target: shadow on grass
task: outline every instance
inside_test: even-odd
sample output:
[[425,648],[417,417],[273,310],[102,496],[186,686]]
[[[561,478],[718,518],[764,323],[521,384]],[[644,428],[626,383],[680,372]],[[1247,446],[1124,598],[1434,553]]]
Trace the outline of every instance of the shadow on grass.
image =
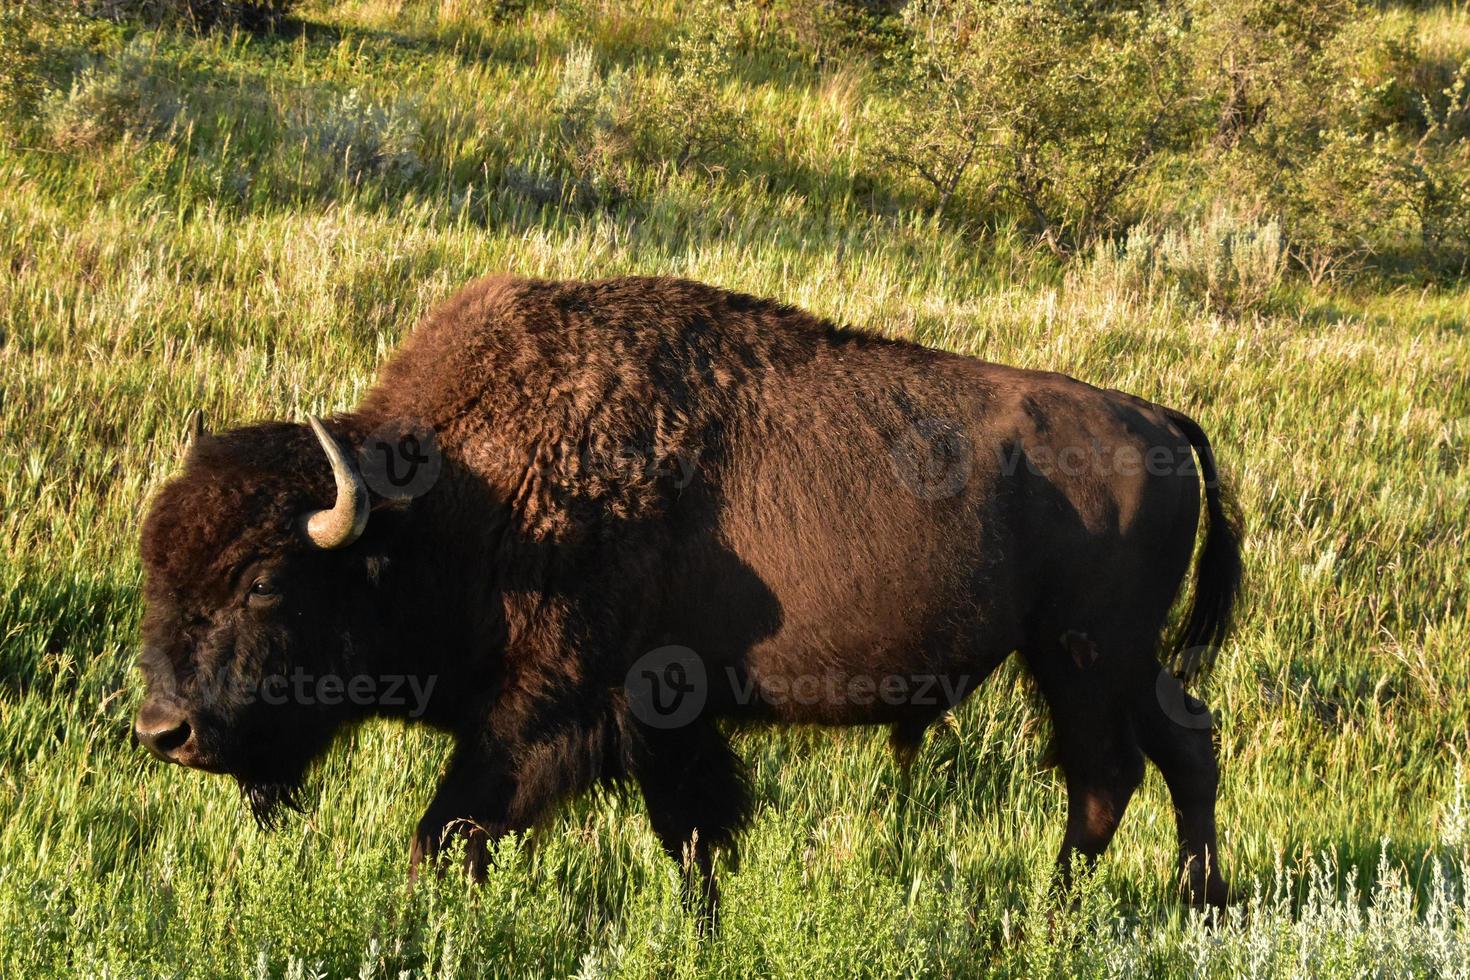
[[101,697],[121,684],[132,663],[98,659],[97,653],[116,647],[129,648],[128,638],[135,632],[140,594],[135,584],[123,582],[112,569],[79,567],[40,568],[31,562],[0,569],[0,682],[0,696],[49,698],[78,695]]

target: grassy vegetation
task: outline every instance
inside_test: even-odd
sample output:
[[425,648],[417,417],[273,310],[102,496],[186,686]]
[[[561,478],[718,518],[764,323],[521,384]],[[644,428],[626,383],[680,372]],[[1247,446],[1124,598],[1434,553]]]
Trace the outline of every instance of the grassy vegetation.
[[[858,43],[812,54],[809,24],[744,8],[727,32],[668,3],[539,5],[319,0],[274,37],[67,21],[21,26],[26,83],[0,104],[0,816],[0,975],[785,975],[1328,975],[1470,974],[1470,528],[1470,287],[1452,272],[1334,277],[1282,256],[1270,212],[1151,210],[1127,235],[1062,260],[1001,211],[976,220],[963,190],[939,216],[924,184],[884,166],[870,139],[894,104],[880,56]],[[635,798],[580,799],[523,847],[509,846],[483,889],[450,879],[405,892],[406,838],[431,792],[448,746],[422,731],[375,724],[348,736],[321,767],[309,813],[271,836],[255,830],[230,782],[148,763],[126,737],[139,690],[131,669],[140,608],[135,535],[141,508],[178,462],[187,410],[202,405],[214,426],[351,406],[419,313],[467,279],[496,270],[566,278],[668,272],[791,301],[837,320],[989,359],[1062,371],[1179,407],[1203,422],[1238,490],[1250,527],[1246,599],[1237,634],[1201,690],[1220,721],[1223,851],[1249,907],[1213,932],[1180,912],[1170,892],[1174,824],[1162,783],[1152,771],[1111,850],[1074,909],[1046,894],[1064,808],[1060,780],[1044,766],[1047,722],[1019,670],[1006,669],[935,734],[903,784],[880,732],[751,732],[738,737],[761,803],[740,870],[726,872],[723,930],[701,939]],[[1470,13],[1461,5],[1385,12],[1449,64],[1470,54]],[[1196,171],[1181,149],[1137,193],[1147,202]],[[741,139],[709,142],[708,119]]]

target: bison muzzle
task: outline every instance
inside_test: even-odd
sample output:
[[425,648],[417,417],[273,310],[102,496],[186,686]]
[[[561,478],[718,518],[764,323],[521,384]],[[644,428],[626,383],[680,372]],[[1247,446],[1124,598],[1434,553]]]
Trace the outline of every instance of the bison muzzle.
[[[482,877],[493,840],[531,827],[559,801],[599,783],[637,784],[662,845],[713,896],[712,856],[730,848],[753,803],[743,768],[721,726],[733,718],[826,725],[889,725],[900,759],[912,759],[927,729],[1017,650],[1051,711],[1069,803],[1060,866],[1105,850],[1150,758],[1164,774],[1177,813],[1182,887],[1192,904],[1225,904],[1214,826],[1218,775],[1209,714],[1176,680],[1223,643],[1240,577],[1239,530],[1202,429],[1181,413],[1056,374],[1018,370],[834,326],[790,307],[688,281],[654,278],[562,283],[497,277],[464,288],[413,331],[357,410],[305,425],[274,422],[194,437],[182,473],[159,491],[141,531],[146,603],[141,664],[148,686],[135,734],[157,757],[236,778],[263,825],[292,804],[307,769],[344,726],[374,715],[415,718],[453,734],[454,753],[412,841],[411,869],[454,850]],[[1164,637],[1171,607],[1182,590],[1190,603],[1175,634]],[[1206,526],[1192,586],[1185,586],[1202,517]]]

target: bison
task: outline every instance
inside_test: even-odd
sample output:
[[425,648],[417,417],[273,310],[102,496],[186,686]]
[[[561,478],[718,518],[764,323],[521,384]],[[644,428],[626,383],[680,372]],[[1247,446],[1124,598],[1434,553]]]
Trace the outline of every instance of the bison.
[[[1053,373],[1019,370],[834,325],[789,306],[689,281],[654,277],[571,283],[494,277],[463,288],[414,329],[356,410],[304,425],[274,421],[194,438],[181,472],[154,499],[140,533],[146,604],[140,665],[149,690],[136,718],[136,738],[161,759],[236,778],[260,823],[270,825],[338,730],[368,716],[410,716],[453,735],[453,755],[411,842],[410,877],[459,853],[474,876],[484,876],[491,842],[534,825],[557,802],[599,784],[637,785],[661,844],[713,898],[712,861],[751,814],[752,792],[722,723],[889,725],[900,760],[911,760],[927,729],[1017,650],[1050,710],[1068,798],[1061,871],[1106,849],[1150,758],[1165,777],[1177,815],[1181,887],[1194,905],[1226,903],[1216,844],[1217,767],[1207,709],[1185,693],[1174,673],[1224,641],[1240,579],[1239,526],[1200,426],[1179,412]],[[404,492],[384,462],[434,471]],[[1179,592],[1193,593],[1178,628],[1164,637]],[[1206,526],[1191,590],[1184,585],[1196,548],[1203,499]],[[387,697],[390,678],[419,698]]]

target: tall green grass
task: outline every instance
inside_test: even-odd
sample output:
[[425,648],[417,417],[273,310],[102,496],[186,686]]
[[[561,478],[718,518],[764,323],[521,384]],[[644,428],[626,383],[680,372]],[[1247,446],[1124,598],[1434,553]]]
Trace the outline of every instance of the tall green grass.
[[[1016,236],[943,224],[872,175],[850,139],[874,96],[860,66],[813,67],[776,49],[743,57],[725,83],[752,130],[739,167],[637,168],[618,197],[588,200],[556,170],[553,107],[569,53],[587,46],[602,65],[656,78],[681,24],[674,4],[543,8],[494,19],[470,5],[362,1],[308,6],[305,29],[267,38],[97,28],[90,70],[79,62],[53,87],[35,123],[10,127],[0,145],[0,747],[0,975],[785,975],[1322,975],[1470,973],[1470,762],[1470,529],[1470,290],[1325,289],[1283,280],[1251,314],[1224,316],[1193,294],[1079,266],[1063,271]],[[579,799],[522,845],[510,841],[483,889],[450,878],[405,890],[406,838],[431,792],[448,746],[420,730],[374,724],[345,737],[314,778],[310,811],[271,836],[255,830],[229,782],[147,762],[126,736],[140,688],[131,670],[139,611],[136,533],[142,507],[179,462],[187,410],[201,405],[216,427],[351,406],[415,318],[469,277],[500,271],[566,277],[669,272],[785,299],[844,322],[993,360],[1065,372],[1186,409],[1208,430],[1249,519],[1247,598],[1236,636],[1202,691],[1221,723],[1223,854],[1250,901],[1244,914],[1211,931],[1180,912],[1172,894],[1173,818],[1160,780],[1151,772],[1112,849],[1074,908],[1046,891],[1065,805],[1057,774],[1044,766],[1048,724],[1019,671],[1008,667],[932,737],[905,783],[878,732],[751,732],[738,736],[760,803],[739,870],[725,869],[723,929],[703,938],[679,903],[678,875],[649,831],[637,795]],[[1465,21],[1436,15],[1437,34]]]

